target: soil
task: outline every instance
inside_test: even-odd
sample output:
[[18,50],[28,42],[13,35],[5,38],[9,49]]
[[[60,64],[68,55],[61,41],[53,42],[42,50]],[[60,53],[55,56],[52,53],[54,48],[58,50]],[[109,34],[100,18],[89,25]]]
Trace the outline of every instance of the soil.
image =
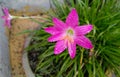
[[33,51],[28,53],[28,57],[30,65],[31,68],[34,73],[35,73],[36,68],[38,64],[39,59],[38,58],[38,57],[40,53],[37,51]]
[[[22,64],[22,56],[24,48],[24,44],[27,37],[28,37],[29,33],[19,34],[20,33],[26,30],[34,30],[40,27],[40,25],[39,24],[35,22],[30,19],[14,19],[11,21],[12,27],[10,29],[6,29],[6,32],[9,38],[9,47],[10,53],[11,63],[12,73],[12,77],[26,77],[25,74]],[[39,16],[46,17],[46,16],[43,12],[39,11],[38,10],[33,12],[34,11],[29,11],[29,7],[27,5],[23,10],[19,11],[18,11],[11,9],[10,12],[11,15],[27,16]],[[43,20],[37,19],[35,19],[41,22],[45,22]]]

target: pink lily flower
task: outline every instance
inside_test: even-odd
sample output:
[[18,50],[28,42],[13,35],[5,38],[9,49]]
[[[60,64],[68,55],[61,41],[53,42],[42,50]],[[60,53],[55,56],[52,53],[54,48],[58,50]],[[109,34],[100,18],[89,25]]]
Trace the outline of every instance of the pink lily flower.
[[11,26],[11,23],[10,22],[13,17],[9,14],[9,12],[8,8],[2,8],[3,11],[5,15],[1,17],[3,18],[2,19],[6,20],[5,21],[4,25],[9,27],[8,28],[12,27]]
[[53,20],[54,26],[52,27],[45,28],[45,30],[46,32],[51,34],[52,36],[51,35],[48,39],[49,42],[53,42],[57,41],[56,46],[55,44],[54,54],[59,54],[63,52],[66,48],[68,48],[68,52],[72,60],[75,57],[76,53],[76,45],[78,45],[84,48],[88,49],[92,49],[93,47],[93,46],[90,40],[86,37],[85,38],[85,34],[89,33],[93,28],[92,25],[88,24],[88,25],[79,26],[79,18],[76,10],[74,9],[73,8],[66,19],[65,23],[58,19],[57,18],[53,18]]

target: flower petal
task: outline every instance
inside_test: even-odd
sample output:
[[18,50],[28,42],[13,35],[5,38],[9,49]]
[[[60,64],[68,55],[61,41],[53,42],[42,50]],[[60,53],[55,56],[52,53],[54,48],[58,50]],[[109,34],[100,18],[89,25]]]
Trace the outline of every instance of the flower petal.
[[61,40],[57,42],[55,46],[54,53],[55,54],[59,54],[64,51],[67,47],[67,46],[64,40]]
[[72,42],[73,43],[68,43],[68,51],[71,58],[72,59],[75,57],[76,53],[76,43]]
[[11,25],[10,20],[6,20],[5,23],[5,25],[9,27],[10,29]]
[[44,30],[49,33],[53,35],[54,35],[56,34],[60,32],[54,27],[47,27],[49,28],[45,28]]
[[53,35],[48,38],[48,41],[50,42],[54,42],[62,39],[61,38],[63,35],[60,33]]
[[88,24],[90,25],[86,25],[80,26],[75,27],[76,35],[84,35],[88,33],[93,29],[92,25]]
[[66,20],[66,24],[69,26],[74,27],[78,25],[79,23],[79,18],[76,10],[74,9],[72,9],[68,16]]
[[6,8],[2,8],[3,11],[5,15],[9,15],[9,11],[8,8],[4,7]]
[[75,41],[78,45],[83,47],[87,49],[92,49],[93,47],[92,43],[91,42],[87,37],[83,36],[77,36],[75,40]]
[[1,16],[2,19],[6,19],[6,16]]
[[57,30],[63,30],[66,26],[66,24],[62,21],[56,18],[53,18],[54,25]]

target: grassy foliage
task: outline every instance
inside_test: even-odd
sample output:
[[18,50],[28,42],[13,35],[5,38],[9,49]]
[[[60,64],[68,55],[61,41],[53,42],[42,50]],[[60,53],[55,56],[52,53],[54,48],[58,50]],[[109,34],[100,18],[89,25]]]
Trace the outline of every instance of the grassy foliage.
[[[56,17],[64,21],[65,21],[66,17],[72,8],[76,8],[77,11],[79,15],[80,20],[80,25],[89,23],[93,25],[94,27],[93,31],[86,36],[91,39],[94,46],[94,49],[92,50],[87,50],[82,48],[78,46],[77,48],[77,52],[76,56],[72,61],[70,58],[67,50],[62,53],[63,54],[58,55],[54,55],[53,53],[54,47],[54,43],[49,43],[48,44],[47,39],[50,35],[46,33],[42,30],[41,29],[37,31],[36,32],[32,40],[32,45],[29,47],[28,48],[29,51],[36,51],[40,52],[38,59],[39,59],[38,64],[35,71],[36,77],[107,77],[106,72],[107,71],[114,73],[117,76],[115,77],[120,77],[120,9],[118,4],[119,0],[73,0],[64,0],[64,2],[62,4],[60,3],[56,0],[52,0],[52,2],[54,5],[55,9],[51,9],[53,10],[49,12],[51,17]],[[48,24],[44,24],[44,26],[50,26],[52,23],[51,18],[50,21],[49,20]]]

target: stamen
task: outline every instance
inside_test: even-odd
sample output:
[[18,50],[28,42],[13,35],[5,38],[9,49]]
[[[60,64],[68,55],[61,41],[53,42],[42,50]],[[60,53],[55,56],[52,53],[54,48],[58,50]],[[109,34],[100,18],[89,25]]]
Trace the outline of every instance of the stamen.
[[75,34],[74,33],[72,29],[68,29],[70,30],[67,30],[67,34],[71,35]]

